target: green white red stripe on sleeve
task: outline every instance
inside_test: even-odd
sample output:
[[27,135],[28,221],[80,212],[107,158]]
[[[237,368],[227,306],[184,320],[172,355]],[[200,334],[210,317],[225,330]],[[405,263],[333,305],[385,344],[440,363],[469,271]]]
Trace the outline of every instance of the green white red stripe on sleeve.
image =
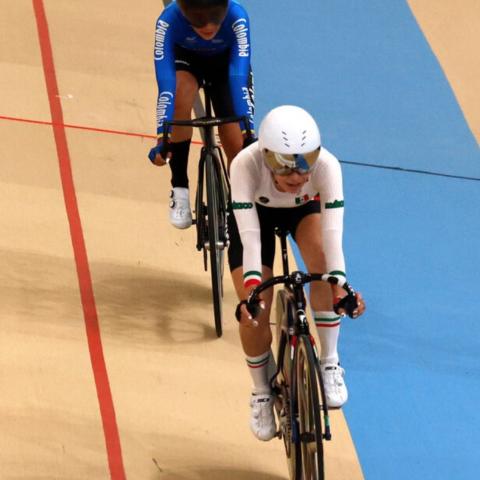
[[243,275],[244,281],[244,286],[245,288],[249,287],[255,287],[261,283],[262,277],[261,272],[255,271],[251,270],[253,271],[248,271]]

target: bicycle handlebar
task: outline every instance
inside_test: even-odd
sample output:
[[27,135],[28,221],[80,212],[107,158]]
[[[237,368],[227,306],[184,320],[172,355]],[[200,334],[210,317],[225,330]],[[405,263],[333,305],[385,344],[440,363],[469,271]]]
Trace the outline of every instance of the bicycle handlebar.
[[299,271],[295,271],[288,275],[275,276],[258,285],[249,295],[247,303],[247,308],[253,308],[255,303],[258,299],[258,295],[263,291],[277,284],[287,284],[291,286],[298,285],[302,286],[313,281],[323,281],[331,284],[340,286],[347,292],[347,296],[355,298],[355,290],[351,287],[343,276],[318,273],[306,273]]
[[166,127],[171,126],[189,126],[203,128],[201,127],[215,126],[242,121],[246,121],[246,117],[242,116],[231,116],[229,117],[202,117],[194,119],[186,120],[180,120],[166,121],[165,124]]
[[200,128],[219,126],[225,124],[239,122],[243,121],[245,126],[247,138],[252,139],[253,136],[247,116],[212,117],[203,116],[199,118],[187,120],[176,120],[164,122],[163,137],[164,144],[168,139],[168,126],[188,126]]

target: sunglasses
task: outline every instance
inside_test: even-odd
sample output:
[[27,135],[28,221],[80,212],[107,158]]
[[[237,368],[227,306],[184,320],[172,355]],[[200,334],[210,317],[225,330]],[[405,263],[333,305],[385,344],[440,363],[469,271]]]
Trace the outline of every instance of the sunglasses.
[[221,7],[219,8],[211,8],[207,10],[194,9],[188,10],[181,10],[184,16],[193,28],[202,28],[210,24],[221,25],[225,18],[227,12],[225,8]]
[[320,147],[314,151],[301,154],[282,154],[271,151],[267,149],[263,150],[265,161],[268,167],[275,175],[286,176],[296,172],[300,174],[305,174],[310,172],[318,158],[320,151]]

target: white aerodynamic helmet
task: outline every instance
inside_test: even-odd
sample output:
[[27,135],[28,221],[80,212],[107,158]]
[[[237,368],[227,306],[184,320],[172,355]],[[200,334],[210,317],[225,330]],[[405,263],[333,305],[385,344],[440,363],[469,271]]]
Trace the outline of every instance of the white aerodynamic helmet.
[[286,175],[295,170],[302,174],[310,171],[318,158],[321,146],[321,138],[319,129],[313,117],[305,110],[296,106],[284,105],[273,109],[265,116],[260,125],[258,139],[260,148],[267,166],[274,173],[280,175]]

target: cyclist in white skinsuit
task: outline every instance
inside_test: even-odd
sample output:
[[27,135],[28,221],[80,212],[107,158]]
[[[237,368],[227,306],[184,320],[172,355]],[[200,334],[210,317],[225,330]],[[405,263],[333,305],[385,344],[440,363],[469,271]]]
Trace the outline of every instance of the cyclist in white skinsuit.
[[[280,106],[269,112],[260,125],[258,142],[241,151],[231,164],[232,208],[236,222],[230,221],[231,244],[229,250],[229,261],[236,290],[240,300],[245,300],[252,289],[264,280],[272,276],[275,241],[274,230],[276,226],[289,230],[298,245],[308,270],[312,272],[328,272],[338,275],[345,275],[345,263],[342,246],[344,201],[341,169],[338,160],[321,145],[320,133],[314,119],[302,108],[291,106]],[[254,320],[243,305],[239,303],[240,337],[254,385],[251,398],[252,413],[250,425],[254,434],[261,440],[271,440],[276,430],[268,374],[272,337],[269,321],[272,293],[271,289],[263,295],[263,310]],[[337,347],[341,318],[333,309],[333,298],[346,295],[341,288],[314,281],[311,285],[310,299],[321,344],[320,364],[324,377],[328,406],[338,409],[346,402],[348,395],[344,379],[344,370],[340,367]],[[359,316],[365,311],[363,297],[358,293],[358,306],[353,316]]]

